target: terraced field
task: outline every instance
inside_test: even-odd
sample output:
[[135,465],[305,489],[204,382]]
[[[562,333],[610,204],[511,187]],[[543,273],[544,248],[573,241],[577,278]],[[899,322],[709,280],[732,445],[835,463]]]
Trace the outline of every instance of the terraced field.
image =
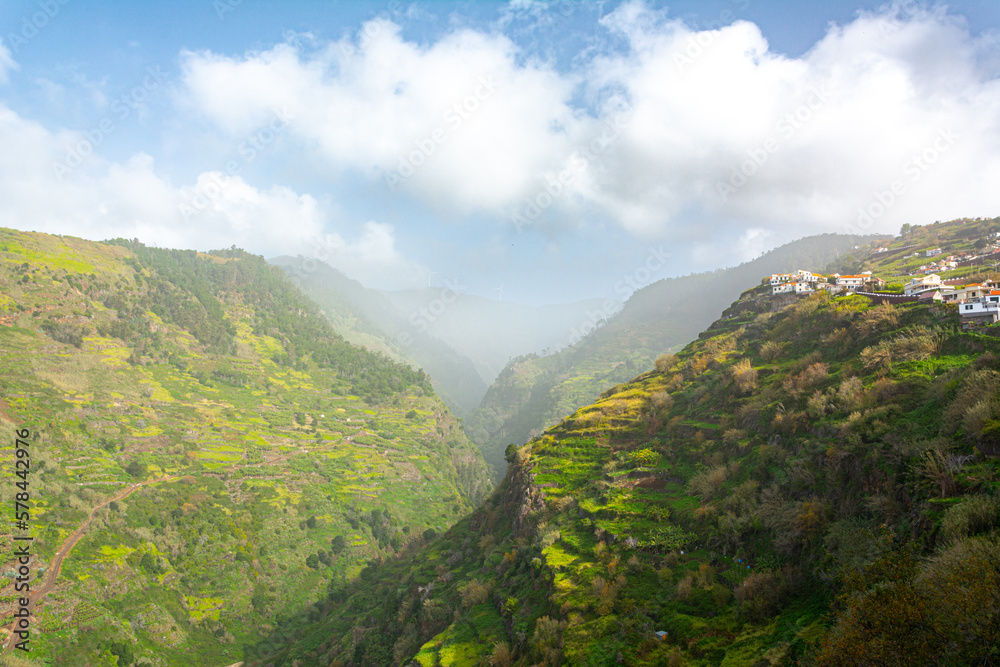
[[[425,531],[443,531],[473,507],[490,487],[484,464],[458,423],[418,373],[342,343],[313,307],[259,257],[157,256],[149,251],[0,229],[0,289],[8,298],[0,308],[0,422],[4,461],[13,457],[14,428],[31,430],[33,576],[43,577],[62,541],[100,504],[135,482],[162,480],[104,508],[64,564],[58,584],[34,612],[32,656],[69,665],[114,665],[114,648],[126,641],[156,664],[228,664],[279,643],[288,621],[327,597],[327,587],[354,577],[370,560],[383,558],[423,540]],[[171,282],[170,261],[187,262],[203,275],[189,286]],[[0,609],[13,612],[12,566],[0,571]],[[298,339],[283,320],[289,312],[315,331],[310,341]],[[14,485],[2,485],[0,498],[10,502]],[[267,298],[247,287],[268,283]],[[11,554],[12,535],[5,535],[0,547]]]

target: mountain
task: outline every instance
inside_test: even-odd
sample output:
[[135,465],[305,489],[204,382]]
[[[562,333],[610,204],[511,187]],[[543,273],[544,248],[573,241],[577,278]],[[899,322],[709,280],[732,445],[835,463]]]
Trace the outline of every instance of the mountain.
[[279,257],[269,261],[283,268],[296,283],[328,313],[336,330],[348,340],[388,354],[428,372],[437,391],[458,415],[465,416],[478,406],[488,387],[511,359],[529,353],[541,353],[562,348],[570,344],[574,331],[595,320],[609,318],[618,312],[622,304],[616,301],[594,299],[566,304],[531,306],[487,299],[462,293],[462,286],[448,282],[442,287],[393,291],[368,289],[326,264],[301,258]]
[[[493,486],[481,457],[422,372],[346,342],[282,271],[236,248],[210,253],[155,249],[124,239],[104,243],[0,229],[0,418],[5,459],[13,477],[16,435],[30,465],[0,491],[6,504],[29,497],[30,521],[0,539],[6,559],[14,558],[13,536],[30,536],[32,585],[31,658],[61,665],[170,664],[219,666],[270,650],[287,621],[326,596],[328,582],[353,579],[368,563],[422,543],[476,507]],[[6,560],[2,571],[5,611],[13,613],[16,560]]]
[[[481,377],[490,384],[512,358],[527,353],[540,353],[544,350],[561,348],[569,345],[575,329],[590,321],[592,317],[610,318],[620,310],[621,303],[611,300],[590,299],[566,304],[535,306],[492,300],[465,294],[448,294],[447,288],[382,292],[401,313],[408,313],[407,320],[411,326],[424,330],[458,350],[473,361]],[[455,300],[448,303],[449,296]]]
[[787,244],[734,268],[657,281],[634,293],[620,313],[570,347],[548,356],[524,355],[512,360],[489,389],[481,404],[464,423],[467,434],[482,450],[487,461],[498,471],[504,470],[503,452],[509,443],[522,444],[575,410],[591,402],[603,391],[652,367],[653,361],[666,351],[675,350],[697,336],[749,285],[757,284],[764,275],[807,267],[823,267],[858,244],[868,245],[873,237],[826,234],[807,238]]
[[364,570],[359,581],[332,591],[320,616],[291,643],[258,664],[291,665],[759,665],[995,664],[1000,654],[1000,385],[999,325],[963,332],[955,305],[874,305],[862,296],[770,296],[767,285],[749,289],[710,328],[676,354],[662,355],[654,369],[612,389],[520,448],[508,447],[506,477],[482,506],[431,543]]
[[478,404],[488,385],[479,374],[472,361],[443,341],[411,325],[382,292],[367,288],[323,262],[310,262],[302,258],[278,257],[269,262],[281,267],[298,286],[319,305],[338,333],[354,343],[384,353],[401,362],[424,370],[430,377],[436,391],[455,413],[461,416],[466,415]]

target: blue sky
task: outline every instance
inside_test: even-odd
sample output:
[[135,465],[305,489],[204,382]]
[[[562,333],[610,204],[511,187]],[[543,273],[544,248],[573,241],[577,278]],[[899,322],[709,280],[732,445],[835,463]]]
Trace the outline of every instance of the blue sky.
[[1000,2],[973,0],[948,4],[715,0],[708,2],[275,2],[227,0],[116,3],[81,0],[16,0],[0,6],[0,225],[98,239],[124,235],[163,246],[208,249],[236,244],[263,255],[300,254],[324,259],[370,286],[400,288],[454,281],[470,292],[530,304],[628,295],[621,285],[735,264],[788,240],[827,231],[895,232],[902,223],[1000,214]]

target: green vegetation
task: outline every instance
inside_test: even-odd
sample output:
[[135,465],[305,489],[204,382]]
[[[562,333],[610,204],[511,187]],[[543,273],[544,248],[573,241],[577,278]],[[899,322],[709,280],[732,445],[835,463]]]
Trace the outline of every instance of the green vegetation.
[[479,509],[426,546],[375,565],[327,600],[320,618],[268,662],[309,664],[534,665],[990,664],[1000,658],[995,640],[1000,625],[1000,475],[995,436],[1000,418],[1000,339],[990,331],[962,332],[954,307],[916,305],[872,307],[864,297],[809,296],[778,311],[749,293],[694,343],[657,361],[656,369],[614,388],[522,447],[509,447],[506,479]]
[[[45,597],[32,627],[32,660],[69,665],[162,664],[221,665],[268,654],[309,617],[300,615],[368,565],[421,544],[425,531],[443,531],[478,504],[491,487],[483,461],[421,372],[345,342],[279,269],[237,249],[208,253],[159,250],[120,240],[105,244],[0,228],[0,426],[5,460],[12,461],[15,427],[31,430],[33,571],[42,578],[64,540],[99,506],[137,482],[143,485],[106,506],[64,562],[57,587]],[[14,485],[4,485],[0,497],[12,507]],[[13,554],[11,536],[0,539],[4,553]],[[13,568],[7,565],[0,585],[10,585]]]
[[479,446],[499,477],[504,469],[503,454],[508,443],[523,444],[574,411],[594,401],[602,392],[651,368],[655,359],[665,352],[679,349],[711,324],[725,306],[737,298],[746,286],[757,284],[763,275],[809,267],[823,267],[859,244],[869,247],[872,237],[827,234],[803,239],[773,250],[754,260],[730,269],[658,281],[634,293],[619,314],[572,346],[549,356],[526,355],[513,359],[494,382],[480,405],[464,423],[466,433]]

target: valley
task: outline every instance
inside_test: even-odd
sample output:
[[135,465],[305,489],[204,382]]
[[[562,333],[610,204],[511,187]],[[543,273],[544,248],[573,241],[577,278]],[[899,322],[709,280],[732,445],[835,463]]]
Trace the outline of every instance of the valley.
[[[998,220],[962,220],[906,230],[896,239],[808,239],[727,273],[658,282],[633,296],[619,315],[565,351],[513,360],[486,395],[483,406],[502,398],[536,421],[522,443],[475,439],[476,417],[463,429],[413,360],[353,346],[332,329],[360,330],[363,319],[338,308],[334,289],[316,306],[278,269],[238,249],[207,253],[161,250],[122,240],[106,243],[4,230],[0,240],[5,298],[2,346],[5,434],[27,427],[32,449],[32,663],[7,651],[10,664],[150,664],[343,665],[716,665],[851,664],[859,650],[920,663],[987,659],[1000,610],[995,533],[1000,521],[996,440],[999,343],[992,324],[958,313],[975,284],[985,289]],[[666,325],[678,294],[712,294],[754,275],[691,343],[656,349],[687,331]],[[8,563],[2,602],[14,613],[13,567]],[[941,256],[932,267],[912,265],[925,244]],[[495,488],[487,464],[499,454],[505,474]],[[390,339],[369,320],[367,346]],[[927,583],[955,581],[975,572],[966,588]],[[973,619],[964,608],[970,595],[983,611]],[[919,282],[924,299],[903,294]],[[10,553],[16,531],[2,538]]]

